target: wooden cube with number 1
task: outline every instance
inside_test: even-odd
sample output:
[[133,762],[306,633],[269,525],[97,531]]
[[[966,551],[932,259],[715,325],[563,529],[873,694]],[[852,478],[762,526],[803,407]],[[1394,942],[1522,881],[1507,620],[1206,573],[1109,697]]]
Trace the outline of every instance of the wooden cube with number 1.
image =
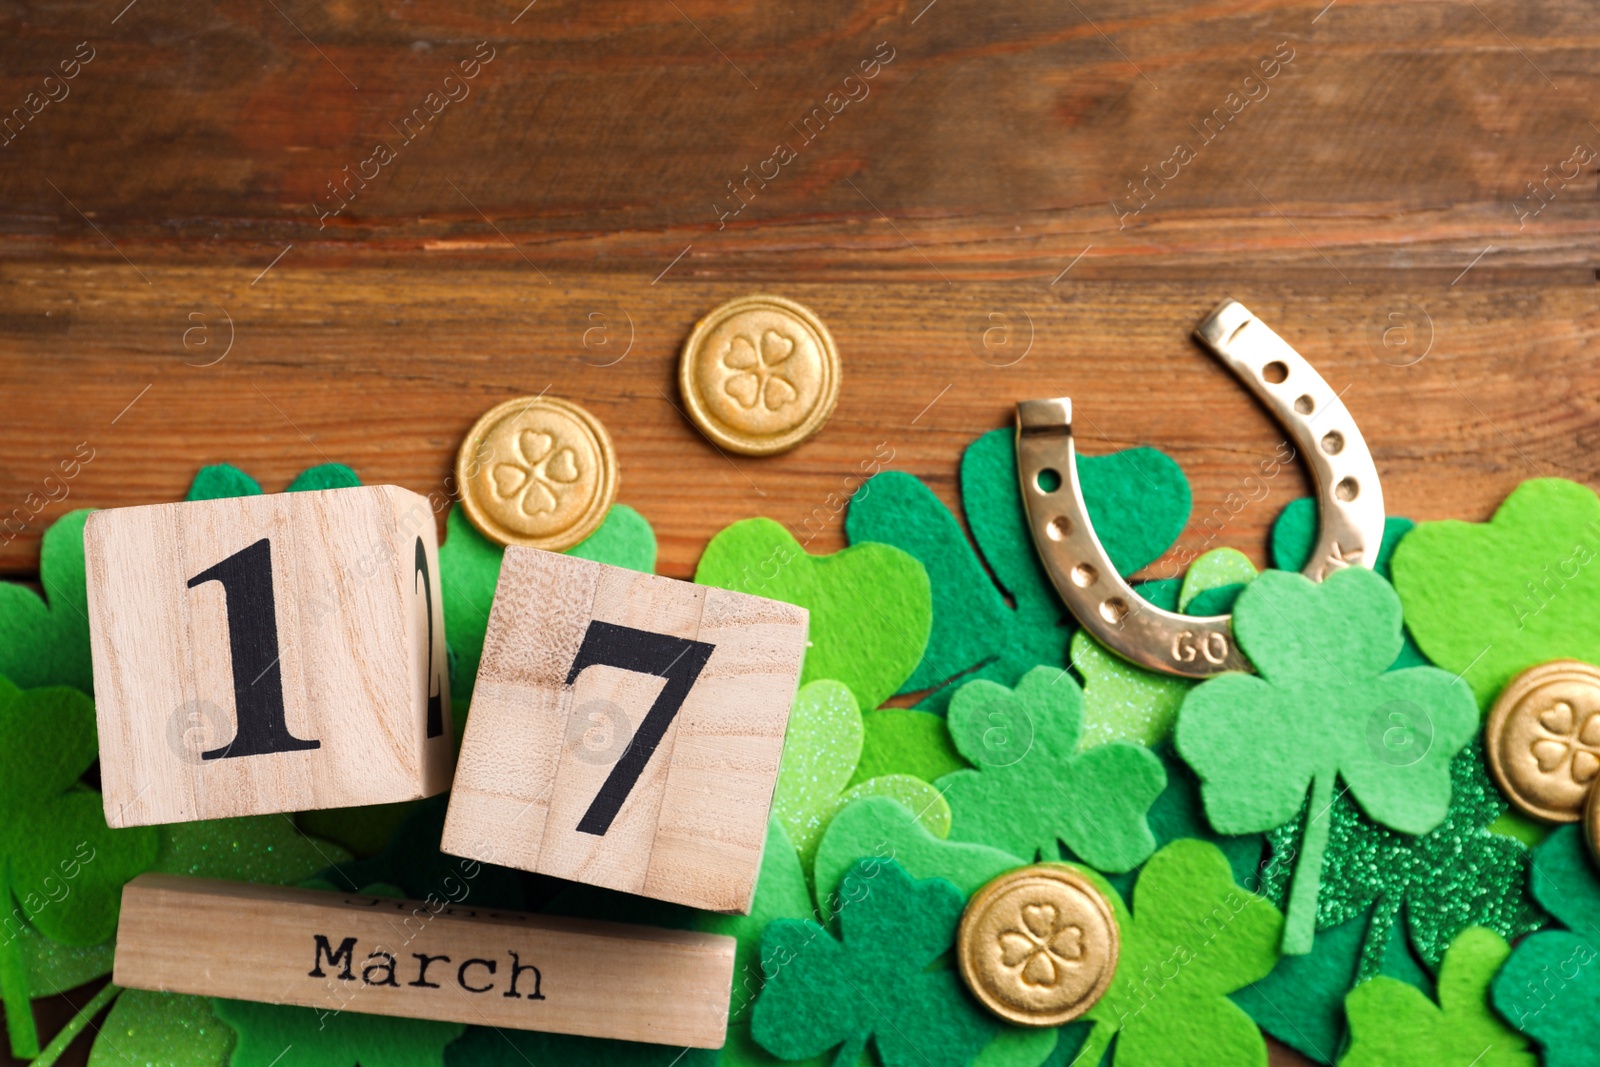
[[716,911],[746,913],[750,910],[788,718],[806,647],[808,613],[793,605],[513,545],[504,556],[440,848],[448,853]]
[[84,527],[87,585],[105,815],[113,827],[383,803],[429,796],[448,788],[453,761],[446,658],[434,518],[424,498],[396,486],[372,486],[134,507],[95,512]]

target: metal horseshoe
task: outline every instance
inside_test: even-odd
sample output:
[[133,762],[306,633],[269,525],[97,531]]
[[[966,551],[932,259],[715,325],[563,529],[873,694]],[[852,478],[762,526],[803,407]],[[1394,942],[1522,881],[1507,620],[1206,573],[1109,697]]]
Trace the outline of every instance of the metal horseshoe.
[[[1081,625],[1110,650],[1140,667],[1181,677],[1202,678],[1229,671],[1254,670],[1233,639],[1230,614],[1195,618],[1160,609],[1139,596],[1115,569],[1091,526],[1077,474],[1070,397],[1018,402],[1016,418],[1016,449],[1021,491],[1031,533],[1041,561],[1065,604]],[[1346,566],[1372,567],[1383,536],[1385,517],[1381,485],[1368,447],[1340,398],[1305,359],[1243,305],[1227,299],[1200,322],[1194,333],[1275,415],[1309,463],[1315,483],[1320,525],[1318,539],[1303,574],[1315,581]]]

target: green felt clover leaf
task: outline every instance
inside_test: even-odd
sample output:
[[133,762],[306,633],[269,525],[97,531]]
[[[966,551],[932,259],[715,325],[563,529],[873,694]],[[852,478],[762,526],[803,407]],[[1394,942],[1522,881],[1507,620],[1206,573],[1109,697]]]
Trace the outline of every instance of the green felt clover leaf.
[[[1449,763],[1449,807],[1437,827],[1420,835],[1398,833],[1368,819],[1346,794],[1326,804],[1327,849],[1323,857],[1316,925],[1323,930],[1361,917],[1367,922],[1356,979],[1367,980],[1381,970],[1393,932],[1403,927],[1418,955],[1429,967],[1437,967],[1451,941],[1467,926],[1486,926],[1511,939],[1541,926],[1545,918],[1530,896],[1527,885],[1528,849],[1521,841],[1489,830],[1508,805],[1490,778],[1480,743],[1472,742]],[[1263,872],[1262,892],[1279,903],[1291,894],[1290,877],[1305,819],[1304,809],[1295,819],[1267,835],[1274,859]]]
[[1160,759],[1144,746],[1117,741],[1081,752],[1077,750],[1083,715],[1081,689],[1065,670],[1035,666],[1012,690],[986,679],[965,683],[956,693],[947,712],[950,731],[958,750],[978,769],[957,771],[937,781],[952,806],[952,839],[991,845],[1027,858],[1057,858],[1059,841],[1085,862],[1101,871],[1124,872],[1144,861],[1156,848],[1145,814],[1167,784]]
[[[446,538],[438,553],[446,638],[454,658],[452,669],[452,701],[466,705],[474,685],[505,548],[486,539],[469,521],[460,507],[453,507],[446,518]],[[612,506],[600,528],[565,554],[651,574],[654,570],[657,552],[654,530],[634,508],[619,504]]]
[[1487,998],[1491,980],[1512,952],[1501,935],[1482,927],[1464,929],[1447,951],[1438,975],[1438,1005],[1418,988],[1382,975],[1353,989],[1346,1001],[1352,1044],[1339,1061],[1340,1067],[1412,1067],[1422,1063],[1469,1064],[1473,1067],[1537,1067],[1538,1061],[1523,1040],[1492,1011]]
[[[1214,827],[1225,833],[1265,831],[1288,823],[1303,806],[1309,785],[1311,818],[1304,833],[1288,905],[1283,952],[1297,955],[1310,951],[1317,915],[1317,897],[1336,779],[1374,821],[1404,833],[1425,834],[1445,819],[1451,798],[1449,761],[1473,736],[1479,719],[1470,691],[1460,679],[1434,667],[1418,667],[1385,673],[1402,645],[1400,602],[1387,582],[1369,569],[1343,568],[1318,585],[1298,574],[1269,570],[1239,595],[1233,615],[1234,635],[1261,675],[1229,673],[1205,681],[1187,694],[1176,727],[1176,748],[1202,778],[1205,808]],[[1428,742],[1396,750],[1387,743],[1393,715],[1426,728]]]
[[780,919],[768,925],[761,938],[762,966],[768,978],[754,1009],[751,1032],[757,1043],[783,1060],[805,1059],[838,1047],[834,1067],[852,1067],[871,1039],[883,1067],[964,1067],[992,1038],[999,1026],[975,1006],[953,970],[928,968],[952,947],[964,902],[959,889],[942,879],[916,880],[896,861],[867,859],[855,865],[843,878],[838,940],[814,921]]
[[1114,1067],[1266,1067],[1267,1051],[1263,1037],[1245,1012],[1227,996],[1267,975],[1277,959],[1284,917],[1266,900],[1236,885],[1226,858],[1216,846],[1198,840],[1179,840],[1162,848],[1144,866],[1133,891],[1131,916],[1116,894],[1105,887],[1120,930],[1120,955],[1114,979],[1105,995],[1085,1016],[1095,1024],[1075,1063],[1097,1064],[1115,1036]]
[[464,1036],[445,1048],[444,1067],[568,1067],[713,1067],[744,1063],[771,1067],[779,1062],[757,1048],[758,1059],[728,1059],[736,1044],[735,1030],[730,1028],[727,1045],[721,1050],[691,1049],[662,1045],[469,1025]]
[[1566,930],[1546,930],[1522,939],[1491,987],[1493,1004],[1501,1015],[1540,1046],[1546,1067],[1589,1067],[1600,1044],[1600,948],[1600,879],[1577,826],[1565,826],[1551,834],[1535,851],[1531,879],[1532,891],[1539,902],[1567,926]]
[[115,930],[122,884],[151,865],[158,849],[155,828],[141,827],[113,830],[106,825],[101,795],[78,781],[96,758],[95,712],[91,700],[77,689],[64,686],[23,690],[0,677],[0,812],[0,905],[9,919],[0,930],[0,987],[13,1054],[24,1059],[39,1055],[38,1036],[30,1007],[29,971],[19,937],[22,921],[47,938],[70,945],[96,946],[110,938]]
[[68,512],[44,531],[40,554],[40,583],[46,599],[25,586],[0,582],[0,673],[22,688],[66,685],[92,694],[92,670],[90,652],[83,531],[89,509]]
[[223,1067],[236,1041],[236,1032],[215,1015],[208,997],[130,989],[125,989],[118,996],[90,1051],[88,1067],[129,1067],[135,1065],[154,1067]]
[[943,715],[916,709],[886,707],[863,712],[864,732],[861,756],[850,782],[852,786],[871,779],[891,775],[907,775],[929,782],[967,765],[952,743]]
[[831,555],[810,556],[784,527],[771,519],[757,518],[734,523],[717,534],[707,546],[695,574],[695,582],[792,603],[810,611],[809,643],[800,683],[834,678],[851,687],[861,708],[875,708],[897,690],[914,669],[927,643],[932,610],[928,574],[916,559],[887,544],[861,544]]
[[[966,449],[961,466],[962,495],[971,543],[955,518],[920,480],[900,472],[882,472],[856,491],[846,518],[846,532],[852,543],[881,542],[903,548],[925,565],[934,589],[933,626],[925,656],[904,683],[903,692],[939,687],[918,706],[942,712],[951,696],[947,683],[956,678],[984,678],[1010,686],[1035,665],[1065,666],[1070,621],[1037,558],[1026,523],[1018,485],[1012,430],[996,430],[977,439]],[[1138,448],[1102,457],[1079,457],[1078,469],[1087,507],[1101,541],[1121,573],[1129,574],[1159,557],[1181,533],[1191,508],[1188,484],[1177,464],[1155,449]]]
[[951,815],[949,804],[939,790],[927,782],[909,775],[894,774],[849,785],[858,763],[864,736],[863,718],[850,689],[842,683],[824,679],[801,687],[792,707],[785,736],[782,762],[774,793],[772,813],[781,821],[805,868],[810,870],[824,830],[837,812],[856,798],[872,795],[893,797],[915,812],[922,825],[939,838],[949,834]]
[[912,811],[891,797],[865,797],[848,804],[830,823],[817,850],[813,873],[819,914],[825,921],[839,905],[844,876],[859,860],[892,858],[916,878],[942,878],[954,885],[965,898],[995,876],[1025,863],[1022,858],[991,846],[939,839],[926,830]]
[[230,1067],[372,1067],[443,1067],[445,1047],[465,1031],[463,1024],[359,1013],[353,1010],[327,1011],[293,1006],[220,999],[212,1001],[215,1014],[239,1035],[229,1060]]
[[1462,673],[1485,709],[1513,676],[1530,665],[1567,657],[1600,664],[1600,629],[1592,623],[1600,614],[1600,568],[1593,565],[1600,556],[1600,498],[1588,487],[1562,479],[1547,478],[1525,481],[1507,497],[1488,524],[1448,521],[1423,523],[1401,541],[1392,562],[1394,584],[1404,604],[1408,627],[1425,654],[1441,667]]
[[[1271,544],[1274,566],[1285,571],[1303,571],[1315,546],[1319,516],[1315,499],[1304,497],[1291,501],[1279,515],[1273,526]],[[1390,515],[1385,520],[1384,531],[1373,570],[1392,582],[1391,565],[1394,552],[1401,540],[1415,528],[1416,524],[1408,518]],[[1430,661],[1418,649],[1407,627],[1403,647],[1390,669],[1428,665]]]

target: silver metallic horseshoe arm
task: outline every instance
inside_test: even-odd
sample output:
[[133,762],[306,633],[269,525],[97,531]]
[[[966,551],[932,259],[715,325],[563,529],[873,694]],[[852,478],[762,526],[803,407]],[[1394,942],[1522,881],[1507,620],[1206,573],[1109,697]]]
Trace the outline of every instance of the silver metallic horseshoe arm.
[[[1070,398],[1022,401],[1016,406],[1018,473],[1030,530],[1043,565],[1068,608],[1083,627],[1117,655],[1147,669],[1194,679],[1253,668],[1233,640],[1230,616],[1190,617],[1166,611],[1141,598],[1115,569],[1091,526],[1077,474]],[[1196,329],[1196,336],[1274,413],[1310,466],[1317,489],[1320,534],[1303,573],[1316,582],[1344,566],[1373,566],[1385,521],[1381,486],[1368,448],[1338,396],[1306,360],[1243,306],[1229,299],[1217,307]]]

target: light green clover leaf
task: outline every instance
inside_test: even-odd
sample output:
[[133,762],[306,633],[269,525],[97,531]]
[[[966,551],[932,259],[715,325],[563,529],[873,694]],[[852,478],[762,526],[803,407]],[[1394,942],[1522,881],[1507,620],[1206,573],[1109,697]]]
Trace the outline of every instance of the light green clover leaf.
[[[1187,694],[1176,727],[1176,747],[1202,779],[1205,808],[1214,828],[1225,833],[1259,832],[1280,826],[1298,815],[1310,787],[1310,818],[1301,845],[1288,906],[1284,953],[1308,953],[1315,928],[1317,894],[1337,779],[1373,821],[1410,835],[1429,832],[1446,817],[1451,795],[1449,761],[1471,738],[1479,722],[1475,702],[1464,681],[1434,667],[1418,667],[1385,673],[1402,647],[1400,602],[1387,582],[1371,570],[1347,567],[1318,585],[1297,574],[1269,570],[1239,595],[1232,618],[1235,638],[1261,674],[1228,673],[1205,681]],[[1397,708],[1427,724],[1429,741],[1425,751],[1400,757],[1376,741]]]

